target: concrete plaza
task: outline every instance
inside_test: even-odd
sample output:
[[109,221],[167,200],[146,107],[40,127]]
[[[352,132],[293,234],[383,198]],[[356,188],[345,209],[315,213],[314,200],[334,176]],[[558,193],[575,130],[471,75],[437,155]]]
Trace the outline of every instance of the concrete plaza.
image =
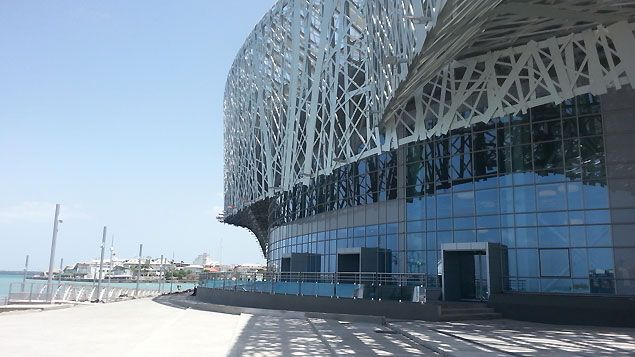
[[330,318],[300,313],[253,310],[233,310],[228,313],[208,311],[188,297],[182,295],[159,299],[161,303],[148,299],[144,299],[107,304],[85,305],[71,308],[38,312],[9,312],[0,314],[0,354],[8,356],[264,356],[320,356],[339,355],[378,356],[447,355],[451,356],[506,355],[540,356],[553,354],[566,355],[635,355],[635,329],[555,326],[504,320],[434,323],[399,321],[390,321],[384,326],[379,320]]

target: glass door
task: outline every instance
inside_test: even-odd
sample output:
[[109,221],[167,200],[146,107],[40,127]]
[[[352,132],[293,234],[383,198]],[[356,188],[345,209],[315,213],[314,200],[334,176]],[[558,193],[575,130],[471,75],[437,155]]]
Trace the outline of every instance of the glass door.
[[481,253],[482,254],[475,254],[474,257],[475,281],[474,288],[475,286],[475,298],[480,301],[487,301],[489,297],[488,284],[487,278],[488,274],[486,261],[487,257],[486,255]]

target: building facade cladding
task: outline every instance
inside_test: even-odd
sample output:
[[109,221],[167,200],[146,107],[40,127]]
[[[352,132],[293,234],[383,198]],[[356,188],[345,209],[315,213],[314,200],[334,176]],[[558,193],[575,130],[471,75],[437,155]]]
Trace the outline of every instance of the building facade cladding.
[[284,260],[292,253],[310,254],[323,272],[338,272],[338,251],[374,247],[381,272],[438,274],[441,244],[459,242],[492,242],[505,246],[505,289],[513,291],[622,294],[635,296],[635,228],[633,111],[635,74],[635,5],[614,0],[599,2],[524,0],[328,0],[280,0],[255,28],[236,57],[227,81],[225,96],[225,222],[249,228],[257,236],[271,269],[281,271]]
[[271,270],[280,270],[282,258],[292,253],[311,253],[321,257],[321,272],[337,272],[337,251],[357,247],[379,248],[390,252],[391,260],[381,271],[397,273],[426,273],[436,277],[441,262],[440,249],[442,243],[475,242],[501,243],[506,249],[507,274],[504,278],[505,289],[512,291],[635,295],[635,126],[629,119],[635,110],[635,91],[625,89],[599,97],[590,95],[579,96],[560,105],[545,105],[531,109],[525,114],[495,118],[490,123],[477,125],[427,140],[413,143],[335,170],[332,175],[320,177],[279,196],[272,205],[267,260]]

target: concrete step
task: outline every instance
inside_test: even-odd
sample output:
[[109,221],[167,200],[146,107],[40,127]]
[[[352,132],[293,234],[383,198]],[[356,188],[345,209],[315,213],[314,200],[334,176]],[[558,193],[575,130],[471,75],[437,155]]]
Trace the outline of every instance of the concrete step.
[[470,305],[462,304],[461,305],[455,304],[449,304],[441,306],[439,318],[443,321],[477,320],[478,319],[493,319],[502,318],[502,315],[498,313],[492,308],[484,304],[474,304]]

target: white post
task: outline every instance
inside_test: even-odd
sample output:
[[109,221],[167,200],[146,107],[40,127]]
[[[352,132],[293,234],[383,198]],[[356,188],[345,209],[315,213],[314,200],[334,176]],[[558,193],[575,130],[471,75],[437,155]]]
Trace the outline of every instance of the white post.
[[[172,273],[170,283],[170,293],[174,292],[173,291],[173,284],[174,274],[173,276],[174,271],[172,271]],[[174,259],[175,255],[173,250],[172,264],[174,264]]]
[[52,303],[53,298],[51,286],[52,285],[53,269],[54,265],[56,244],[58,229],[59,218],[60,208],[60,204],[56,204],[55,214],[51,248],[50,253],[49,268],[48,272],[47,291],[47,297],[50,303]]
[[63,263],[63,258],[61,258],[60,261],[60,266],[58,278],[58,285],[61,285],[62,279]]
[[29,259],[29,255],[28,254],[26,255],[24,271],[23,276],[23,280],[21,286],[21,292],[24,292],[28,270]]
[[141,271],[141,267],[142,251],[142,244],[140,244],[139,253],[138,267],[136,283],[135,296],[136,297],[138,297],[139,291],[139,283]]
[[100,301],[101,291],[101,286],[103,274],[103,267],[104,253],[106,241],[107,228],[105,225],[103,228],[103,234],[101,248],[101,252],[99,268],[98,276],[97,293],[97,297],[96,299],[98,303]]
[[113,259],[114,249],[114,234],[111,239],[110,254],[110,259],[108,280],[108,284],[111,285],[111,277],[114,267]]
[[159,284],[159,294],[163,293],[162,292],[163,273],[163,265],[164,257],[165,256],[161,255],[160,266]]

